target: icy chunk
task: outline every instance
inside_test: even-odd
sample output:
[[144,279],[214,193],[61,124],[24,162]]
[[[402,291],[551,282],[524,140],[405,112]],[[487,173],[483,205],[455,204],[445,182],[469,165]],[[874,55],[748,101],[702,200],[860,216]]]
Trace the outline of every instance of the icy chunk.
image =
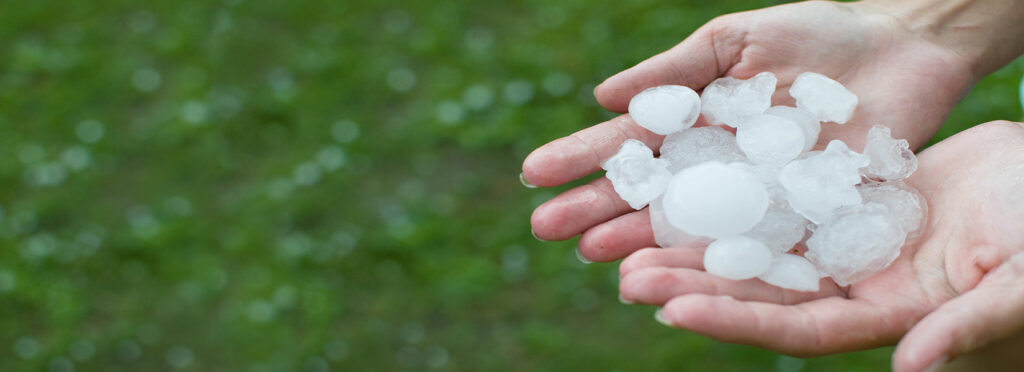
[[806,72],[797,76],[788,93],[796,100],[796,106],[815,115],[819,121],[844,124],[851,118],[858,102],[857,96],[845,88],[842,84],[823,75],[811,72]]
[[747,123],[737,129],[736,138],[738,146],[748,158],[756,163],[783,164],[792,160],[804,151],[805,141],[803,131],[797,124],[787,119],[771,115],[757,115],[748,120]]
[[765,115],[771,115],[787,119],[797,124],[803,132],[805,141],[803,152],[809,151],[817,143],[821,129],[820,123],[814,115],[804,110],[792,107],[784,106],[774,106],[765,111]]
[[702,247],[708,245],[712,240],[708,238],[691,235],[669,223],[663,209],[662,198],[659,197],[650,203],[648,210],[650,216],[652,228],[656,243],[662,248],[679,247]]
[[771,104],[771,99],[776,87],[777,79],[772,72],[762,72],[747,80],[740,80],[730,77],[721,78],[713,81],[702,92],[702,113],[710,124],[724,124],[734,127],[739,127],[751,117],[762,114]]
[[769,201],[769,196],[761,180],[755,175],[739,167],[735,167],[717,162],[707,162],[686,169],[673,176],[665,192],[663,201],[665,213],[670,223],[692,235],[716,238],[744,233],[759,223],[765,214]]
[[867,156],[851,151],[841,140],[832,140],[824,151],[792,162],[781,168],[779,175],[780,182],[787,192],[787,199],[794,210],[816,224],[820,224],[828,220],[837,208],[847,205],[860,204],[861,198],[855,187],[861,180],[858,170],[869,162]]
[[665,85],[647,89],[634,96],[629,103],[628,111],[635,122],[639,125],[657,134],[665,135],[691,127],[696,121],[701,111],[701,101],[697,93],[688,87],[676,85]]
[[767,283],[786,289],[809,292],[817,292],[819,289],[819,283],[820,275],[818,271],[811,262],[803,257],[791,254],[781,254],[775,256],[770,267],[765,273],[761,274],[758,278]]
[[840,286],[844,286],[855,283],[885,269],[898,257],[906,235],[898,224],[893,224],[888,216],[888,209],[883,205],[872,203],[849,208],[832,220],[818,227],[806,244],[808,248],[806,256],[821,272],[828,275]]
[[603,163],[601,167],[607,171],[606,176],[612,183],[614,189],[619,196],[635,209],[640,209],[663,193],[666,185],[672,175],[668,170],[668,161],[654,158],[653,153],[643,142],[631,139],[625,141],[621,146],[617,154]]
[[741,236],[732,236],[719,239],[711,243],[707,248],[704,255],[703,262],[706,271],[710,273],[724,278],[736,280],[750,279],[762,274],[768,270],[772,262],[772,254],[766,246],[757,240]]
[[744,235],[762,242],[774,253],[784,253],[790,250],[803,239],[807,232],[809,221],[794,211],[788,205],[784,204],[772,204],[768,209],[762,221]]
[[660,158],[668,160],[670,172],[675,173],[688,167],[708,161],[716,161],[724,163],[744,160],[745,158],[737,144],[735,136],[720,127],[714,126],[708,126],[687,129],[669,135],[665,138],[660,151]]
[[915,189],[900,181],[890,181],[892,182],[876,183],[872,182],[859,185],[857,187],[865,204],[870,203],[875,203],[883,205],[888,209],[888,215],[893,223],[899,225],[907,235],[906,244],[914,242],[921,234],[927,219],[927,203],[923,196]]
[[779,170],[781,165],[777,164],[753,164],[741,162],[733,162],[728,165],[741,168],[758,176],[764,184],[769,194],[771,204],[786,203],[786,192],[779,182],[778,177]]
[[898,180],[908,178],[917,168],[917,160],[907,141],[903,139],[892,139],[890,128],[882,126],[874,126],[868,132],[863,153],[870,158],[870,162],[864,169],[865,175],[873,179],[886,180]]

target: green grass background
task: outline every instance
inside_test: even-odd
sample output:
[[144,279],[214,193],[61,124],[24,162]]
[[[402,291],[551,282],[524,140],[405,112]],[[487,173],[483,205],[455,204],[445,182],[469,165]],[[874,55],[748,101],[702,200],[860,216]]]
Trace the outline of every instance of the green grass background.
[[[208,370],[213,371],[522,370],[644,371],[651,370],[873,371],[887,368],[891,348],[804,360],[744,346],[727,345],[655,323],[652,308],[618,304],[616,265],[579,263],[573,254],[575,241],[541,243],[531,238],[528,220],[532,208],[562,190],[528,190],[518,183],[519,163],[532,148],[611,116],[595,104],[590,89],[604,78],[674,44],[715,15],[773,5],[772,1],[398,1],[8,1],[0,1],[0,280],[0,371]],[[1024,66],[1017,62],[983,81],[956,109],[940,137],[995,118],[1020,119],[1016,88]]]

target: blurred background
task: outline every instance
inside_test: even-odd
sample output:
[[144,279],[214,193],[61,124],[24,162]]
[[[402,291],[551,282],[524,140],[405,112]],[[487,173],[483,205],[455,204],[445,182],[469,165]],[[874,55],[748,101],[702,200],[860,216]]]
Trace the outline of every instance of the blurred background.
[[[575,242],[536,242],[527,223],[532,209],[561,190],[526,189],[517,181],[521,160],[538,145],[614,116],[597,106],[590,91],[602,79],[673,45],[715,15],[773,5],[773,1],[504,1],[386,2],[365,0],[264,2],[238,1],[0,1],[0,224],[0,371],[220,370],[253,371],[442,370],[551,370],[626,371],[677,368],[698,370],[869,371],[888,369],[890,349],[800,360],[749,347],[723,344],[653,322],[653,308],[618,303],[616,264],[581,264],[574,255]],[[1024,69],[1019,61],[981,82],[956,109],[940,138],[987,120],[1021,117],[1016,88]]]

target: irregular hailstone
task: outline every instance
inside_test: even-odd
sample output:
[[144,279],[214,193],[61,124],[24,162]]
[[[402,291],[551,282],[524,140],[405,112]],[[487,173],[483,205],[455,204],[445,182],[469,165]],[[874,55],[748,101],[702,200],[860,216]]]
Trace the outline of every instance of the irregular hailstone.
[[788,93],[796,100],[796,106],[815,115],[819,121],[843,124],[847,122],[853,114],[858,102],[857,96],[845,88],[842,84],[823,75],[811,72],[806,72],[797,76]]
[[676,85],[665,85],[647,89],[633,97],[629,104],[628,111],[635,122],[641,126],[657,134],[665,135],[691,127],[696,121],[700,113],[701,107],[701,100],[697,93],[688,87]]
[[808,221],[784,203],[780,204],[772,204],[768,209],[762,221],[743,235],[762,242],[774,253],[784,253],[790,250],[803,239],[807,231]]
[[871,203],[846,209],[830,221],[817,227],[810,239],[806,243],[808,250],[805,256],[825,275],[829,276],[841,287],[857,282],[885,269],[898,257],[906,235],[901,227],[890,220],[888,209],[883,205]]
[[745,157],[737,145],[736,137],[720,127],[714,126],[708,126],[686,129],[669,135],[665,138],[660,149],[660,158],[669,161],[669,171],[675,173],[688,167],[708,161],[717,161],[725,163],[745,160]]
[[659,197],[650,203],[648,210],[650,217],[652,230],[657,244],[662,248],[679,247],[702,247],[707,245],[712,241],[708,238],[691,235],[669,223],[665,215],[663,207],[662,198]]
[[820,123],[814,115],[804,110],[792,107],[784,106],[774,106],[765,111],[765,114],[779,117],[790,120],[798,125],[803,132],[805,141],[803,152],[809,151],[816,144],[820,134],[821,128]]
[[653,153],[643,142],[637,140],[629,139],[622,144],[617,154],[603,163],[601,167],[607,171],[606,176],[612,183],[614,189],[619,196],[635,209],[640,209],[663,193],[665,187],[672,175],[668,170],[668,161],[654,158]]
[[701,112],[710,124],[724,124],[734,127],[738,127],[751,117],[762,114],[771,104],[771,98],[778,80],[772,72],[762,72],[747,80],[740,80],[730,77],[716,79],[703,89],[701,98],[702,102]]
[[731,166],[740,167],[758,176],[764,184],[768,192],[772,204],[786,203],[786,191],[779,182],[778,177],[779,171],[781,164],[753,164],[741,162],[728,163]]
[[787,119],[776,116],[763,114],[752,117],[742,126],[737,129],[736,140],[739,147],[749,159],[756,163],[783,164],[792,160],[804,151],[805,141],[803,130],[795,123]]
[[917,168],[917,160],[907,141],[903,139],[896,140],[891,137],[891,131],[888,127],[880,126],[873,126],[868,133],[863,153],[870,158],[870,163],[864,169],[864,174],[873,179],[890,180],[898,180],[908,178]]
[[802,159],[795,160],[780,169],[779,181],[787,191],[787,199],[794,210],[816,224],[820,224],[828,220],[837,208],[847,205],[859,204],[862,200],[855,186],[861,180],[858,169],[868,164],[867,156],[851,151],[841,140],[832,140],[824,152],[814,154]]
[[706,271],[710,273],[724,278],[736,280],[750,279],[762,274],[768,270],[772,262],[772,254],[764,244],[756,240],[741,236],[731,236],[716,240],[709,245],[704,253],[703,262]]
[[764,185],[757,176],[740,167],[734,167],[718,162],[707,162],[683,170],[671,178],[663,199],[665,213],[670,223],[692,235],[716,238],[744,233],[759,223],[766,212],[769,202],[769,196]]
[[907,235],[906,244],[914,242],[921,234],[927,219],[927,203],[924,197],[915,189],[900,181],[890,181],[892,182],[876,183],[872,182],[860,184],[856,187],[860,193],[865,204],[870,203],[875,203],[883,205],[887,208],[891,223],[899,225]]
[[818,271],[810,261],[803,257],[791,254],[779,254],[773,258],[770,268],[764,273],[757,277],[767,283],[786,289],[810,292],[817,292],[819,289],[819,283],[820,275]]

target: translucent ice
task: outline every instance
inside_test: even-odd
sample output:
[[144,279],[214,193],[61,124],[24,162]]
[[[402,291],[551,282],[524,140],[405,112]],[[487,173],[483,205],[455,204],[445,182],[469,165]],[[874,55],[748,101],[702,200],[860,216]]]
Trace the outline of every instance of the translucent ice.
[[822,223],[829,219],[837,208],[847,205],[860,204],[861,198],[855,187],[861,179],[858,169],[868,164],[868,157],[852,151],[842,141],[834,140],[829,143],[825,151],[793,161],[781,168],[779,175],[780,182],[787,191],[787,199],[794,210],[816,224]]
[[866,278],[884,269],[897,258],[904,241],[905,234],[900,226],[891,222],[886,206],[871,203],[844,210],[829,222],[818,227],[806,244],[808,248],[806,256],[822,273],[828,275],[838,284],[842,286],[848,285]]
[[773,253],[783,253],[788,251],[803,239],[807,231],[808,221],[785,204],[773,204],[768,209],[762,221],[743,235],[763,242]]
[[658,198],[651,202],[648,209],[651,221],[651,225],[656,242],[661,248],[680,247],[700,247],[705,246],[712,241],[708,238],[691,235],[669,223],[662,207],[662,198]]
[[688,87],[675,85],[665,85],[647,89],[633,97],[629,104],[628,110],[632,118],[639,125],[657,134],[666,135],[692,126],[699,116],[701,108],[701,101],[697,93]]
[[728,279],[738,280],[754,278],[768,270],[772,262],[772,254],[766,246],[757,240],[741,236],[732,236],[716,240],[708,246],[704,255],[703,262],[706,272]]
[[820,123],[814,115],[804,110],[792,107],[784,106],[774,106],[765,111],[765,115],[771,115],[781,117],[789,120],[797,124],[803,132],[805,141],[803,151],[808,151],[816,144],[820,134],[821,128]]
[[926,222],[927,210],[927,203],[917,190],[900,181],[891,181],[882,183],[865,183],[857,186],[865,204],[870,203],[876,203],[885,206],[893,224],[898,224],[907,235],[906,243],[910,243],[916,240],[920,235]]
[[663,201],[665,213],[670,223],[690,234],[715,238],[744,233],[759,223],[765,214],[769,201],[769,196],[762,181],[755,175],[744,169],[717,162],[707,162],[685,169],[672,177],[666,190]]
[[724,124],[734,127],[738,127],[751,117],[762,114],[771,104],[771,98],[777,83],[777,78],[770,72],[762,72],[747,80],[740,80],[730,77],[721,78],[714,81],[704,88],[701,98],[702,102],[701,111],[707,121],[712,124]]
[[823,75],[811,72],[804,72],[797,77],[790,88],[789,93],[796,101],[797,108],[803,109],[815,115],[819,121],[825,121],[843,124],[847,122],[853,114],[858,102],[857,96],[845,88],[842,84]]
[[606,176],[612,183],[614,189],[619,196],[635,209],[639,209],[662,194],[668,181],[672,176],[668,169],[668,161],[654,158],[653,153],[643,142],[631,139],[625,141],[621,146],[617,154],[603,163],[601,167],[607,171]]
[[803,151],[806,143],[803,131],[797,124],[787,119],[776,116],[763,114],[752,117],[742,126],[737,129],[736,140],[739,147],[749,159],[757,163],[782,164],[792,160]]
[[890,129],[883,126],[874,126],[868,132],[863,153],[870,158],[870,162],[864,170],[865,175],[873,179],[888,180],[896,180],[908,178],[917,169],[917,161],[906,140],[902,139],[897,140],[892,138]]
[[669,160],[669,170],[674,173],[691,166],[708,161],[717,161],[725,163],[744,160],[745,158],[737,144],[735,136],[720,127],[713,126],[686,129],[669,135],[665,138],[660,151],[660,158]]
[[786,203],[786,191],[780,184],[778,180],[778,173],[781,165],[777,164],[755,164],[740,162],[729,163],[730,166],[739,167],[758,176],[764,184],[768,192],[772,204],[781,203]]
[[803,257],[791,254],[780,254],[775,256],[769,269],[764,273],[757,277],[765,282],[782,288],[800,291],[815,292],[819,290],[819,283],[820,275],[818,271],[811,262]]

